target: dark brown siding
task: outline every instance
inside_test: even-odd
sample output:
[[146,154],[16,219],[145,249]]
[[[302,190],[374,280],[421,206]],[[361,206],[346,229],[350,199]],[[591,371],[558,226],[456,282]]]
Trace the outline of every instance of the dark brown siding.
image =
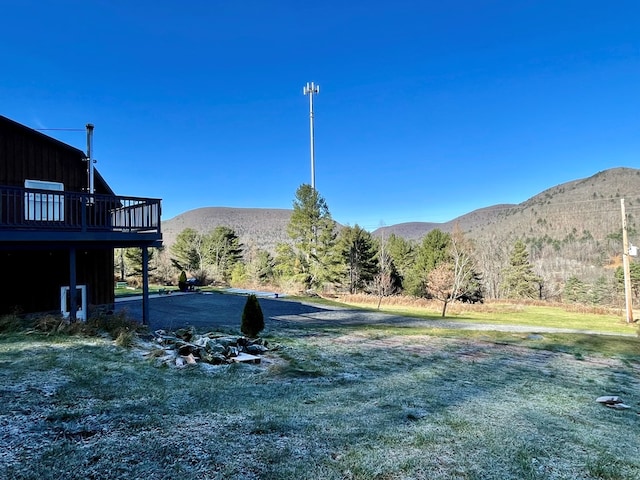
[[[60,287],[69,285],[69,252],[66,250],[38,251],[27,251],[0,252],[0,258],[5,274],[0,276],[0,312],[7,313],[16,311],[25,313],[59,311],[60,307]],[[79,250],[76,254],[77,267],[76,280],[77,285],[87,285],[87,305],[109,305],[114,302],[113,283],[113,259],[112,250]]]
[[[87,172],[87,165],[84,152],[10,120],[0,116],[0,185],[23,187],[25,179],[58,182],[63,183],[66,191],[78,192],[85,191],[88,185]],[[95,178],[94,184],[96,193],[112,193],[99,174]]]
[[86,162],[82,161],[84,154],[80,151],[63,145],[43,135],[16,127],[0,120],[0,158],[2,162],[2,168],[0,168],[0,184],[23,187],[25,179],[59,182],[63,183],[65,190],[80,192],[86,185]]
[[[88,184],[84,152],[10,120],[0,115],[0,185],[18,187],[23,187],[26,179],[63,183],[66,192],[84,192]],[[11,251],[0,249],[0,259],[4,272],[0,277],[0,314],[17,310],[25,313],[51,311],[60,311],[60,287],[69,285],[69,249],[71,245],[50,250],[37,246],[32,250],[20,249]],[[81,246],[76,246],[76,284],[87,285],[88,303],[94,305],[112,304],[114,300],[113,285],[113,248],[85,249]],[[114,194],[100,175],[95,175],[95,193]],[[6,218],[6,212],[1,208],[9,208],[0,199],[0,218]]]

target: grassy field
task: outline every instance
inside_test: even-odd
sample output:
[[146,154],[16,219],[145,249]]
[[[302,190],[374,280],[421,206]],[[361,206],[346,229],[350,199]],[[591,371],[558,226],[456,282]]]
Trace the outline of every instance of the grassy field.
[[[640,343],[633,337],[546,334],[538,335],[423,328],[337,327],[308,330],[271,327],[267,340],[274,348],[259,365],[199,366],[182,369],[160,367],[145,354],[146,344],[132,349],[119,348],[108,338],[54,336],[25,332],[0,334],[0,478],[15,479],[327,479],[640,479]],[[615,411],[594,402],[600,395],[620,395],[632,409]],[[581,323],[574,312],[561,321]],[[547,316],[556,316],[556,309],[548,309]]]
[[[142,288],[134,287],[119,287],[115,286],[114,291],[116,298],[132,296],[137,296],[142,295]],[[160,292],[164,293],[169,292],[178,292],[179,290],[177,286],[165,286],[157,284],[149,284],[149,294],[156,294]],[[197,287],[198,291],[218,291],[221,289],[214,287],[206,286],[202,287]]]
[[[583,307],[567,305],[523,304],[504,302],[493,302],[485,304],[475,304],[453,303],[447,310],[446,319],[464,322],[500,325],[517,325],[594,331],[605,333],[628,334],[637,332],[638,324],[626,324],[623,311],[619,309],[608,309],[600,307]],[[381,311],[398,315],[429,320],[441,320],[441,303],[436,301],[414,300],[411,304],[404,298],[397,299],[393,298],[385,298],[381,306]],[[377,300],[369,296],[360,295],[340,296],[341,301],[350,305],[363,308],[376,308]]]

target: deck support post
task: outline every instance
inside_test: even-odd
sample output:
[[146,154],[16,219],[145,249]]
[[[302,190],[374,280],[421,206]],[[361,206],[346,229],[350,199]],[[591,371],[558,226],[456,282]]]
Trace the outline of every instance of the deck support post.
[[76,248],[72,246],[69,250],[69,292],[70,296],[69,309],[69,318],[71,322],[75,322],[77,320],[76,316],[77,310],[77,289],[76,282],[77,284],[76,271]]
[[148,268],[148,260],[149,262],[148,248],[145,246],[141,248],[142,254],[142,273],[143,289],[142,310],[143,316],[142,321],[143,325],[149,325],[149,291]]

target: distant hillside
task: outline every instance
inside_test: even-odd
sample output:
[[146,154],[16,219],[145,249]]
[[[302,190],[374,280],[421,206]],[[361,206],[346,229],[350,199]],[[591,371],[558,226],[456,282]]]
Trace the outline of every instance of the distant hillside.
[[630,225],[635,224],[633,211],[640,208],[640,170],[621,167],[600,172],[590,177],[569,182],[549,188],[520,204],[502,204],[476,210],[444,223],[412,222],[383,227],[373,232],[378,237],[384,230],[385,234],[393,233],[409,240],[418,240],[435,228],[449,232],[457,225],[474,238],[501,237],[518,238],[522,239],[547,236],[560,239],[564,238],[568,235],[586,235],[601,240],[621,229],[620,206],[620,199],[625,197],[625,204],[629,213]]
[[273,252],[276,244],[289,240],[286,231],[293,210],[281,209],[240,208],[217,207],[205,207],[188,211],[170,219],[162,222],[163,242],[166,247],[173,244],[178,234],[186,228],[191,228],[199,232],[207,233],[213,230],[218,226],[226,226],[234,230],[246,247],[253,246]]
[[472,231],[477,227],[481,227],[489,222],[501,211],[516,206],[512,204],[503,204],[494,206],[478,209],[448,222],[441,223],[425,222],[411,222],[398,224],[379,228],[372,232],[374,236],[381,236],[383,232],[387,236],[391,234],[402,237],[408,240],[419,240],[430,231],[436,229],[447,232],[451,232],[456,224],[464,231]]
[[[531,261],[545,281],[545,289],[561,288],[567,278],[574,275],[586,281],[594,281],[604,276],[612,281],[611,267],[615,266],[621,250],[620,234],[621,228],[620,199],[625,198],[631,244],[640,244],[639,232],[640,206],[640,170],[629,168],[614,168],[591,176],[552,187],[519,204],[502,204],[476,210],[444,223],[413,222],[383,227],[374,232],[375,236],[394,234],[413,241],[418,241],[427,233],[436,228],[450,233],[457,224],[474,242],[489,295],[497,291],[500,278],[500,271],[508,261],[510,251],[516,239],[524,240],[529,248]],[[188,227],[206,233],[221,225],[228,226],[236,231],[245,247],[255,246],[273,252],[277,244],[288,241],[286,230],[292,210],[276,209],[209,207],[188,211],[162,223],[165,245],[171,245],[179,232]],[[548,298],[559,293],[550,292]]]
[[640,208],[640,170],[628,168],[616,168],[600,172],[590,177],[565,183],[548,189],[520,204],[507,208],[496,210],[496,215],[483,225],[477,225],[468,231],[477,239],[493,237],[499,233],[501,237],[528,239],[545,238],[560,241],[582,238],[602,241],[621,230],[620,198],[625,198],[630,227],[636,224],[634,212]]

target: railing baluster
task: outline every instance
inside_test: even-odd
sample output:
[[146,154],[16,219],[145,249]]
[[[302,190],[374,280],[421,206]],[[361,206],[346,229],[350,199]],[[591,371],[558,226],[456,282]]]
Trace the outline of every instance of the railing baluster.
[[40,230],[45,229],[54,231],[73,230],[85,232],[93,230],[132,232],[160,232],[161,223],[160,219],[161,205],[159,199],[128,197],[94,194],[92,204],[88,204],[88,198],[86,193],[56,191],[5,186],[0,186],[0,229],[14,228]]

